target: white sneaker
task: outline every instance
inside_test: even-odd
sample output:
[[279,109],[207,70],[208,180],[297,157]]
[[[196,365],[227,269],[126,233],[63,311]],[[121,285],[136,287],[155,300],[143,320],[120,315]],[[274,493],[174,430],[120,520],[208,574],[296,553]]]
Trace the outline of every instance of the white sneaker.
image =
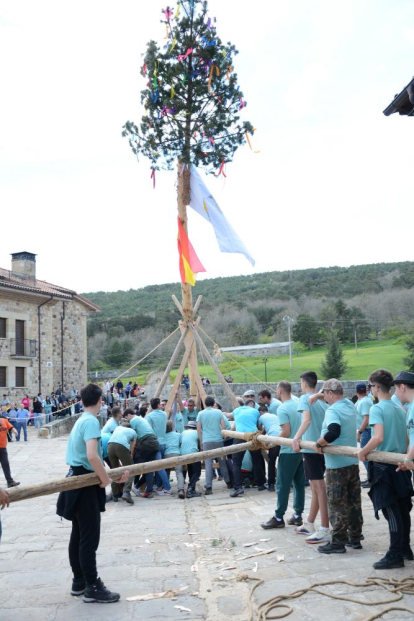
[[134,485],[132,485],[132,488],[131,488],[133,492],[137,497],[141,497],[142,495],[142,493],[139,488],[138,488]]
[[297,527],[294,532],[297,534],[304,535],[308,536],[314,533],[315,533],[315,528],[314,524],[307,522],[306,522],[301,526]]
[[330,535],[329,530],[318,530],[304,540],[307,541],[305,542],[312,544],[318,544],[322,542],[330,542]]
[[169,490],[161,489],[163,490],[158,491],[157,489],[157,494],[160,495],[164,495],[171,496],[172,494],[173,493]]

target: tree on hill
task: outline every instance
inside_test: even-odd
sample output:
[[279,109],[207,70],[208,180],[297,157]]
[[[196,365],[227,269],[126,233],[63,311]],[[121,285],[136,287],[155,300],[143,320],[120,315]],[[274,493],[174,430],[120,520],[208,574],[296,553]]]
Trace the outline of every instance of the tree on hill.
[[404,357],[403,361],[406,366],[406,370],[411,371],[409,372],[414,372],[414,334],[410,334],[406,339],[405,343],[405,347],[408,351],[408,356]]
[[345,373],[348,367],[344,357],[343,351],[337,334],[335,330],[332,330],[328,337],[327,348],[326,353],[321,366],[321,374],[326,380],[333,378],[340,379]]
[[320,330],[317,320],[308,314],[304,313],[298,314],[298,316],[293,327],[293,339],[300,342],[310,350],[318,339]]

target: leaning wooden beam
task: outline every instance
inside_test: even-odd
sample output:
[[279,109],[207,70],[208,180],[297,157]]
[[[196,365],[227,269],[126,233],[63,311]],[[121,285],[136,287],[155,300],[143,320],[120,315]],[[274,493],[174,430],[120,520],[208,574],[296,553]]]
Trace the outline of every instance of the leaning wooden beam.
[[[397,465],[403,462],[406,454],[377,451],[371,451],[366,457],[366,461],[372,461],[382,463],[387,463]],[[327,454],[340,455],[351,457],[357,457],[360,449],[355,447],[351,447],[334,445],[330,445],[323,448],[322,452]],[[268,446],[292,446],[293,440],[285,438],[263,435],[257,435],[257,441]],[[234,431],[223,430],[222,435],[226,438],[242,439],[240,440],[250,439],[250,434]],[[315,450],[317,446],[315,442],[306,441],[300,440],[300,448]]]
[[211,355],[203,341],[197,331],[197,327],[190,325],[190,329],[192,332],[201,350],[214,370],[215,374],[222,385],[230,400],[233,408],[239,407],[239,404],[234,394],[230,388],[224,377],[221,373],[217,364]]
[[159,384],[154,394],[154,398],[160,397],[162,391],[166,383],[169,378],[170,371],[171,371],[177,358],[188,332],[188,327],[184,327],[180,338],[177,344],[169,362],[166,368]]
[[[181,382],[184,371],[187,365],[191,350],[191,346],[194,340],[192,332],[188,331],[188,332],[184,341],[186,348],[179,368],[177,372],[177,375],[172,387],[168,401],[166,405],[166,409],[167,413],[170,411],[180,387]],[[200,321],[200,316],[197,320],[195,325],[199,326],[198,325]],[[180,327],[183,331],[183,327],[182,323]]]
[[[153,472],[165,469],[171,469],[178,466],[217,458],[253,448],[253,442],[248,442],[244,444],[238,444],[202,452],[194,453],[175,457],[107,470],[107,474],[112,480],[120,478],[123,473],[128,470],[131,476]],[[68,477],[32,485],[15,487],[8,490],[11,503],[23,500],[89,486],[95,485],[99,482],[99,478],[94,474],[90,474],[80,476]]]

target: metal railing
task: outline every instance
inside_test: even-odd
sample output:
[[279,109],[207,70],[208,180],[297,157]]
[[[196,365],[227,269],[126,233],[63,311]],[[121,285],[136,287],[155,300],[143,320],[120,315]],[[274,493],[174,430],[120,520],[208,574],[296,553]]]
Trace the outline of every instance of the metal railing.
[[10,339],[10,357],[28,357],[32,358],[37,356],[37,341],[28,339]]

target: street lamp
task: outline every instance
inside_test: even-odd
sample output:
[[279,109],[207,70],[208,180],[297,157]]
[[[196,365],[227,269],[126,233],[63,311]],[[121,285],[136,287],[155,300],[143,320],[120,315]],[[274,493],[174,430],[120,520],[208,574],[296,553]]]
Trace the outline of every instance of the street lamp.
[[290,366],[292,369],[292,353],[291,332],[291,325],[294,321],[294,319],[288,315],[284,315],[283,320],[286,324],[287,322],[288,330],[289,351],[290,362]]
[[267,384],[267,366],[268,358],[263,358],[263,360],[265,368],[265,381]]

